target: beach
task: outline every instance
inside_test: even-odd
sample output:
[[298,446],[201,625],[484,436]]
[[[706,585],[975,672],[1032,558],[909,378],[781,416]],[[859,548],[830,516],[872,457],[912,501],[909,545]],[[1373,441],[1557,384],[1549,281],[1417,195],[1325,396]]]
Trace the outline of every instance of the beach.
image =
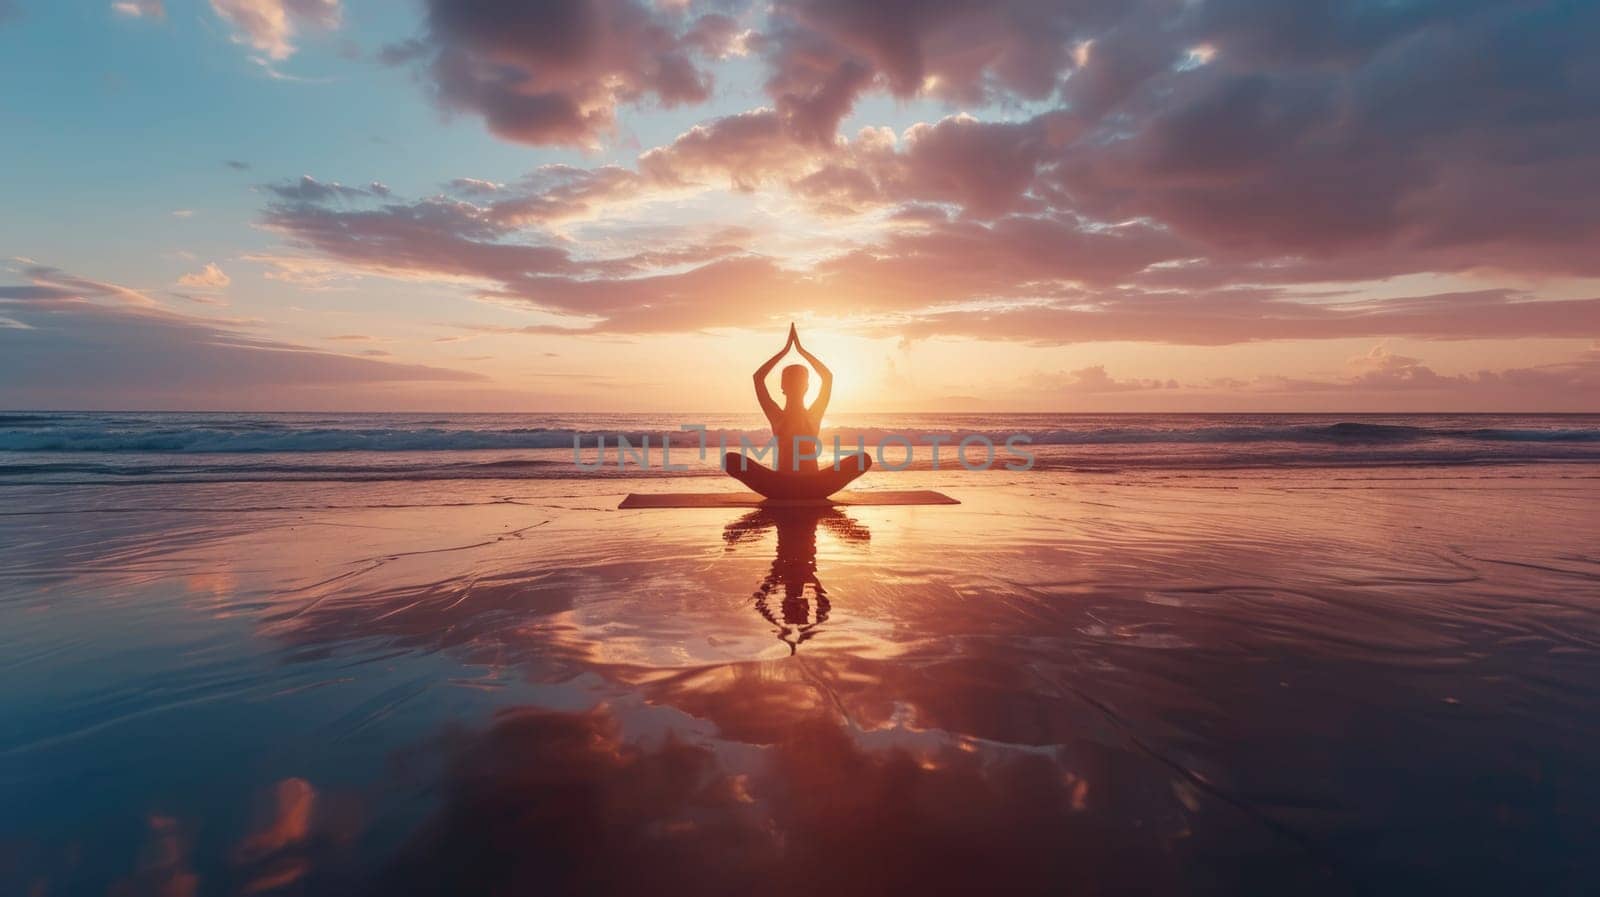
[[681,419],[336,419],[34,414],[0,426],[0,885],[5,894],[772,893],[1584,893],[1600,873],[1589,844],[1600,819],[1600,715],[1600,417],[1147,417],[900,421],[909,432],[1028,432],[1039,460],[1031,470],[916,464],[866,475],[860,489],[938,489],[960,505],[821,509],[616,509],[627,493],[736,489],[700,462],[685,471],[574,470],[572,433],[676,431]]

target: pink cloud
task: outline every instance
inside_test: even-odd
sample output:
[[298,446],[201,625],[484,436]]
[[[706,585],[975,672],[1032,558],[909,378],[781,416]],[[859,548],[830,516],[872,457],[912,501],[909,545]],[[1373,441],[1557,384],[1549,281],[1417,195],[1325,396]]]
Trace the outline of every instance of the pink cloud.
[[1224,345],[1265,340],[1406,337],[1425,339],[1568,338],[1600,335],[1600,298],[1577,300],[1540,300],[1498,289],[1466,294],[1442,294],[1376,302],[1312,303],[1293,301],[1269,291],[1221,291],[1209,294],[1147,294],[1127,292],[1085,296],[1072,306],[1044,305],[982,311],[927,312],[894,326],[894,331],[920,337],[943,336],[1022,341],[1051,345],[1107,341],[1139,341],[1186,345]]
[[[932,218],[887,231],[874,243],[799,266],[754,256],[740,245],[739,237],[614,257],[588,257],[512,225],[505,205],[480,206],[441,197],[347,208],[331,204],[342,201],[319,192],[324,201],[282,200],[270,206],[265,220],[298,247],[342,265],[389,276],[448,279],[479,283],[478,295],[575,317],[593,331],[633,332],[753,325],[790,312],[890,317],[870,329],[914,336],[955,336],[1054,344],[1108,340],[1214,345],[1263,340],[1403,336],[1431,339],[1600,336],[1600,299],[1553,301],[1496,289],[1370,301],[1300,297],[1289,287],[1172,290],[1137,285],[1200,250],[1159,226],[1141,223],[1095,228],[1069,218],[1011,214],[989,222]],[[585,189],[587,174],[570,181],[563,171],[560,182]]]
[[181,276],[178,281],[180,286],[195,289],[220,290],[230,285],[232,279],[214,263],[207,263],[200,271],[187,273]]
[[340,27],[342,12],[339,0],[209,0],[213,11],[234,29],[236,41],[250,46],[271,60],[281,61],[290,57],[297,50],[293,42],[298,32],[307,27],[330,30]]
[[187,315],[162,308],[137,291],[38,265],[25,270],[29,285],[0,286],[0,313],[22,327],[0,327],[0,379],[11,385],[6,400],[17,407],[107,407],[107,403],[128,407],[191,406],[200,398],[223,405],[255,390],[297,390],[402,382],[463,382],[483,379],[476,374],[420,365],[397,364],[330,353],[252,335],[241,323]]

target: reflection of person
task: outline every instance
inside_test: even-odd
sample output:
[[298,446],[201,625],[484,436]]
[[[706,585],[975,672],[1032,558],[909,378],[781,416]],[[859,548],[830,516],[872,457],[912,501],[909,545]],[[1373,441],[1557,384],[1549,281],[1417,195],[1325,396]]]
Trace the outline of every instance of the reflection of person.
[[778,638],[789,646],[792,653],[827,620],[831,607],[827,594],[817,575],[817,529],[821,524],[837,537],[848,542],[861,543],[870,540],[870,531],[851,517],[830,508],[764,508],[747,514],[725,527],[724,538],[729,548],[757,538],[767,530],[775,527],[777,534],[776,556],[768,573],[752,596],[757,612],[775,627]]
[[[756,395],[773,431],[776,443],[775,469],[766,467],[739,453],[728,453],[724,459],[724,469],[741,482],[766,497],[777,499],[821,499],[839,490],[870,468],[870,458],[864,454],[855,454],[839,459],[828,470],[819,470],[815,456],[821,454],[820,425],[831,396],[833,378],[830,370],[801,344],[795,328],[792,323],[785,347],[757,369],[754,375]],[[789,365],[782,370],[781,387],[786,402],[780,407],[772,398],[766,384],[766,377],[791,347],[817,370],[822,383],[818,398],[808,407],[803,403],[809,384],[809,372],[804,365]]]

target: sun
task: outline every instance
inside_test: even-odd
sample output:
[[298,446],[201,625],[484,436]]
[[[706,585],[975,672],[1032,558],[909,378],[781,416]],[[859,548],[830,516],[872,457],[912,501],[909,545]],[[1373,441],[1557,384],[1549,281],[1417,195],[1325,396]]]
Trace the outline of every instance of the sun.
[[[864,404],[870,404],[873,390],[870,381],[872,376],[870,343],[858,337],[844,335],[828,328],[814,326],[800,328],[800,336],[805,346],[828,366],[834,376],[833,392],[828,411],[828,415],[861,410]],[[806,398],[807,405],[814,402],[820,392],[820,378],[813,376]],[[784,363],[792,363],[792,359],[786,359]]]

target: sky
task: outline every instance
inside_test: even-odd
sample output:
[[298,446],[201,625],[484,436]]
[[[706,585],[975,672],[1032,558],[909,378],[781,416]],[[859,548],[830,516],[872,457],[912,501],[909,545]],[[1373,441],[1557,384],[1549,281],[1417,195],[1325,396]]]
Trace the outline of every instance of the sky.
[[1600,411],[1600,3],[1460,0],[778,0],[73,0],[0,0],[0,408],[193,410],[740,411],[753,409],[747,374],[781,346],[789,321],[836,374],[836,411]]

